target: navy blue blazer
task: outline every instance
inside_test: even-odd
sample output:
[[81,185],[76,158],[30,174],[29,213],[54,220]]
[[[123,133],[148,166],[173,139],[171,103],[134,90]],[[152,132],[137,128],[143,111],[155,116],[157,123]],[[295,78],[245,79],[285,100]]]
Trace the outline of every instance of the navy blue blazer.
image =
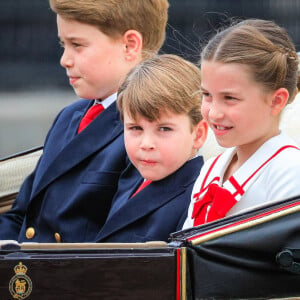
[[[43,154],[35,170],[24,182],[12,209],[7,213],[0,216],[0,239],[14,239],[20,242],[56,242],[55,235],[59,234],[62,242],[87,242],[94,241],[96,235],[106,220],[121,172],[125,169],[129,162],[125,150],[123,138],[123,128],[115,103],[112,104],[103,112],[84,130],[78,135],[77,131],[81,118],[92,104],[90,100],[80,100],[63,109],[57,117],[46,138]],[[34,235],[32,239],[26,239],[26,230],[30,227],[34,228]]]
[[[196,157],[185,164],[175,172],[167,177],[159,181],[153,182],[138,193],[135,196],[131,197],[143,180],[134,167],[130,165],[120,178],[120,187],[114,198],[112,206],[108,218],[96,238],[96,242],[135,242],[158,241],[168,241],[169,234],[182,229],[182,226],[186,218],[194,183],[204,162],[202,157]],[[131,180],[136,177],[139,176],[139,180]]]

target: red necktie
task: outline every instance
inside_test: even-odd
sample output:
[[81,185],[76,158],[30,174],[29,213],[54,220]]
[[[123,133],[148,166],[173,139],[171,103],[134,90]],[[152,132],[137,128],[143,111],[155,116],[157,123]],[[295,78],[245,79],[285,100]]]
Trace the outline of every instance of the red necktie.
[[136,191],[131,197],[135,196],[135,195],[143,189],[153,181],[149,180],[144,180],[144,182],[140,185]]
[[78,129],[78,133],[80,133],[85,127],[89,125],[89,123],[97,117],[104,109],[103,105],[101,104],[96,104],[92,106],[88,109],[88,110],[84,116],[81,121]]
[[209,184],[207,191],[201,200],[195,202],[193,210],[192,217],[194,220],[194,226],[196,226],[223,218],[226,214],[237,202],[231,193],[227,190],[218,186],[217,184]]

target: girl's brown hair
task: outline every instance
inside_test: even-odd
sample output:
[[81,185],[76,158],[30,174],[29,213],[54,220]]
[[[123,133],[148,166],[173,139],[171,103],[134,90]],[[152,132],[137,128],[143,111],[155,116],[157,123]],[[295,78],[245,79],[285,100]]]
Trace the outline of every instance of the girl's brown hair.
[[237,63],[247,65],[251,71],[254,80],[262,85],[268,91],[274,91],[282,87],[287,89],[289,93],[289,103],[293,100],[297,92],[298,68],[298,58],[294,45],[286,31],[271,21],[256,19],[248,19],[240,22],[216,34],[209,42],[203,50],[201,56],[201,61],[215,61],[225,63]]

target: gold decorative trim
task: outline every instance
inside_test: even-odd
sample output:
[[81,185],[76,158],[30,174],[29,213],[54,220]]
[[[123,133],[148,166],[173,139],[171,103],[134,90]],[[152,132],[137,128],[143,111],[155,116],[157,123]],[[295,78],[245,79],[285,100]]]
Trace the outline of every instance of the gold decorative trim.
[[256,219],[240,224],[231,226],[222,230],[222,229],[216,231],[211,233],[205,234],[204,235],[199,237],[192,240],[191,241],[192,245],[196,245],[225,235],[233,233],[238,231],[247,229],[261,224],[267,222],[269,222],[278,218],[300,211],[300,205],[299,205],[285,209],[281,211],[275,212],[265,216],[259,217]]
[[32,291],[32,282],[29,276],[26,275],[28,269],[22,262],[18,262],[20,263],[14,267],[14,270],[15,274],[11,279],[9,283],[9,290],[14,300],[15,299],[22,300],[28,298]]
[[186,247],[182,247],[184,248],[181,248],[181,300],[185,300],[187,299],[186,290],[187,287],[186,286],[187,279],[186,276],[186,265],[187,255],[187,251]]

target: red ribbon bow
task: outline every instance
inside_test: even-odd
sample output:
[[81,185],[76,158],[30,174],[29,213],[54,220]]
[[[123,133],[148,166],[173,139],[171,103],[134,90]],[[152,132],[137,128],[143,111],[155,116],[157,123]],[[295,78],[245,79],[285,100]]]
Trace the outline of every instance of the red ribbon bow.
[[195,202],[192,215],[192,219],[194,219],[194,226],[196,226],[209,222],[225,217],[226,214],[237,202],[231,193],[227,190],[218,186],[217,184],[209,184],[207,191],[201,200]]

